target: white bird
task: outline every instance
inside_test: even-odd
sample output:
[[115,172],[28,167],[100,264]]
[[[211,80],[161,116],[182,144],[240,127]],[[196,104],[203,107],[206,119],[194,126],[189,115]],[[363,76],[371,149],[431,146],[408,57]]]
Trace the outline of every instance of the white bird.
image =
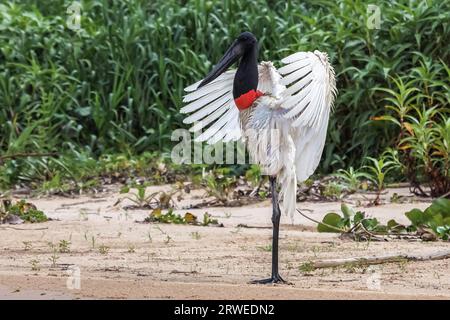
[[[201,142],[205,141],[210,144],[233,141],[242,138],[246,143],[250,155],[255,162],[260,165],[264,174],[269,175],[271,189],[273,210],[272,217],[273,228],[272,251],[272,276],[267,279],[252,281],[252,283],[272,283],[285,282],[279,274],[278,263],[278,249],[279,227],[281,212],[280,203],[284,212],[292,217],[295,211],[297,183],[303,182],[313,174],[319,163],[324,148],[329,117],[337,91],[334,70],[329,63],[327,54],[318,51],[310,52],[297,52],[283,59],[284,66],[277,71],[271,62],[262,62],[258,65],[258,45],[255,36],[249,32],[243,32],[233,43],[212,71],[202,80],[186,88],[187,93],[183,101],[187,104],[181,109],[181,113],[191,113],[183,122],[189,124],[194,123],[190,130],[194,132],[202,132],[195,140]],[[225,71],[238,60],[239,65],[237,70]],[[278,198],[276,185],[277,181],[280,186],[280,202]]]

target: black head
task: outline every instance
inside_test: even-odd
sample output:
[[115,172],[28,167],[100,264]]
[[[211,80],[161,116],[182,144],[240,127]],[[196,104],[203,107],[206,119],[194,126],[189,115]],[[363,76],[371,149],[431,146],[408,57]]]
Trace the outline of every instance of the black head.
[[255,44],[256,46],[257,41],[256,37],[250,32],[246,32],[248,31],[242,33],[237,37],[236,41],[237,41],[242,44],[241,45],[247,49],[247,50],[252,48]]
[[257,43],[257,39],[252,33],[248,32],[244,32],[239,35],[228,49],[224,55],[213,69],[205,78],[200,84],[199,87],[201,87],[209,83],[215,79],[221,74],[226,71],[229,67],[240,59],[245,53],[253,48]]

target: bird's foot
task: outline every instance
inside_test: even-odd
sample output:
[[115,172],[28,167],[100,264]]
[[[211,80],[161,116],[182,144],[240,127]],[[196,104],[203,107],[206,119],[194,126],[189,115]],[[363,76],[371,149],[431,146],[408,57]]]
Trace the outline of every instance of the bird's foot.
[[250,281],[250,284],[286,284],[290,285],[293,284],[289,282],[284,280],[279,274],[274,274],[276,275],[272,275],[272,277],[265,279],[258,280],[254,280]]

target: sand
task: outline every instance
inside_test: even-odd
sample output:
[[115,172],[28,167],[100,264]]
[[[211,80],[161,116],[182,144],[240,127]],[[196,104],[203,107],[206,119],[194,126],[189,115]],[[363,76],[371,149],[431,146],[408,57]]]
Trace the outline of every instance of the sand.
[[[0,299],[226,299],[450,299],[450,260],[392,263],[368,267],[343,267],[310,271],[300,267],[309,261],[321,259],[366,256],[395,253],[426,253],[450,248],[449,242],[411,242],[404,240],[363,243],[340,240],[337,234],[317,233],[313,223],[298,215],[293,218],[282,216],[280,246],[280,266],[282,275],[292,285],[249,285],[250,280],[270,276],[271,204],[267,201],[241,207],[217,207],[197,209],[185,209],[193,204],[201,202],[204,192],[196,190],[177,203],[176,213],[183,214],[190,211],[200,219],[206,211],[220,221],[224,227],[141,223],[151,210],[124,210],[124,206],[132,204],[127,200],[113,206],[121,196],[115,187],[107,193],[94,196],[33,198],[29,200],[55,220],[44,223],[13,226],[0,225]],[[412,208],[425,208],[430,204],[410,197],[407,203],[388,203],[393,192],[409,196],[407,189],[391,189],[384,197],[386,204],[376,207],[358,207],[384,222],[392,218],[402,223],[408,223],[403,213]],[[340,202],[300,202],[297,206],[316,219],[331,211],[339,211]],[[372,195],[356,195],[347,200],[352,203],[364,205]],[[70,242],[65,252],[57,251],[62,240]],[[151,190],[168,190],[171,186],[160,186]],[[237,227],[245,224],[251,228]]]

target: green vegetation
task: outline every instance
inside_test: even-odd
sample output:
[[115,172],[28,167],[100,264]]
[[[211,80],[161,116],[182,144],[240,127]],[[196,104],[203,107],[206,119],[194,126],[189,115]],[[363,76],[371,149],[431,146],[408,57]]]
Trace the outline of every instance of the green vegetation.
[[[379,89],[390,94],[386,97],[388,114],[375,118],[379,120],[386,120],[397,125],[399,132],[394,145],[396,151],[389,150],[396,168],[406,177],[419,195],[427,195],[420,185],[424,180],[430,184],[430,196],[437,197],[450,192],[450,69],[445,63],[433,64],[430,59],[418,53],[420,66],[413,68],[410,76],[393,80],[395,84],[395,89]],[[447,74],[443,79],[436,76],[438,74]]]
[[101,245],[100,245],[98,249],[100,254],[105,255],[107,255],[109,253],[110,249],[111,248],[103,244]]
[[[402,225],[393,220],[389,220],[386,225],[381,224],[376,218],[372,218],[366,217],[365,213],[360,211],[355,211],[344,203],[341,206],[342,216],[333,212],[327,214],[317,226],[318,232],[335,232],[351,234],[358,240],[365,239],[370,239],[370,235],[374,237],[378,235],[405,235],[418,234],[422,239],[429,240],[433,240],[437,238],[444,240],[450,240],[450,199],[438,198],[425,210],[415,209],[405,213],[406,217],[410,220],[411,224],[407,226]],[[369,237],[361,237],[362,234]]]
[[158,208],[158,209],[153,210],[150,214],[145,220],[145,222],[156,222],[165,223],[184,224],[197,222],[196,221],[197,218],[193,215],[189,213],[186,213],[184,217],[178,214],[175,214],[172,209],[168,210],[168,212],[166,213],[162,213],[162,210]]
[[212,218],[211,215],[206,212],[203,216],[203,221],[201,222],[197,221],[197,216],[193,215],[192,213],[186,212],[184,216],[182,216],[173,212],[173,209],[169,209],[166,213],[162,213],[162,210],[160,208],[153,210],[150,214],[144,221],[149,222],[170,223],[175,224],[186,224],[206,226],[212,225],[216,225],[220,226],[217,219]]
[[425,228],[430,229],[439,237],[445,240],[450,240],[450,200],[441,198],[434,200],[430,207],[422,211],[418,209],[414,209],[406,213],[405,214],[411,222],[413,229],[416,230],[420,228]]
[[33,223],[45,222],[48,221],[48,217],[41,211],[37,209],[34,205],[23,200],[18,201],[14,204],[9,200],[2,200],[0,206],[0,223],[8,222],[11,217],[15,216],[21,219],[26,222]]
[[[181,168],[164,161],[173,143],[169,140],[173,129],[184,127],[179,110],[182,105],[183,88],[204,76],[223,53],[230,41],[243,30],[251,30],[261,42],[260,59],[278,62],[282,57],[299,50],[319,50],[328,52],[336,70],[339,93],[329,127],[328,139],[320,167],[320,173],[331,173],[339,169],[360,168],[368,163],[367,156],[378,158],[390,146],[396,153],[399,166],[389,172],[389,180],[409,180],[418,193],[425,193],[423,185],[431,182],[431,196],[440,196],[450,191],[449,168],[450,125],[449,118],[450,84],[450,5],[449,1],[417,0],[376,1],[381,13],[380,29],[367,29],[368,1],[333,0],[281,1],[256,0],[251,2],[234,0],[217,1],[201,0],[179,1],[170,0],[82,1],[81,30],[75,31],[66,28],[67,10],[72,1],[13,0],[0,5],[0,190],[24,184],[45,193],[62,193],[100,188],[106,182],[128,183],[127,176],[147,177],[152,183],[174,182],[185,179],[186,174],[197,173],[202,167]],[[247,176],[254,183],[258,172],[253,169]],[[243,177],[248,166],[244,166],[240,171]],[[217,186],[211,185],[211,190],[218,190]]]
[[31,270],[34,271],[38,271],[40,270],[40,266],[39,265],[40,261],[36,259],[33,259],[29,261],[29,263],[31,266]]
[[366,176],[376,185],[377,195],[374,201],[375,205],[379,204],[381,191],[385,188],[385,182],[386,174],[393,168],[394,162],[392,161],[386,161],[384,155],[379,159],[375,159],[371,157],[366,157],[370,161],[370,165],[364,166],[369,170],[369,174]]
[[60,253],[69,253],[70,251],[71,242],[66,240],[60,240],[58,244],[58,249]]
[[355,170],[352,166],[347,170],[343,169],[339,169],[335,175],[337,177],[341,179],[343,184],[351,191],[354,192],[362,188],[362,178],[370,179],[368,174],[364,172],[361,172],[361,170]]
[[376,218],[370,218],[366,217],[364,212],[359,211],[355,212],[352,208],[349,207],[344,203],[341,204],[341,209],[343,216],[336,213],[329,213],[323,218],[322,223],[318,223],[317,230],[320,232],[350,232],[356,230],[360,226],[366,230],[371,231],[383,231],[387,229],[380,225]]

